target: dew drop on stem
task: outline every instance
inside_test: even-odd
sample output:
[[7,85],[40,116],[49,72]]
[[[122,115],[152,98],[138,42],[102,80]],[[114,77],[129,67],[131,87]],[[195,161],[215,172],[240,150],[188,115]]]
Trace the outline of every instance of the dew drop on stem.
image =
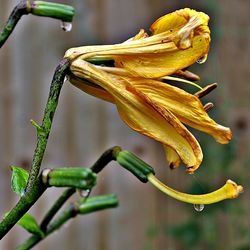
[[205,206],[203,205],[205,204],[194,204],[194,209],[198,212],[199,212],[203,211]]
[[77,192],[81,197],[86,198],[88,197],[90,193],[90,189],[84,190],[82,190],[78,189]]
[[61,21],[61,29],[62,27],[63,31],[68,32],[70,32],[72,28],[72,23],[70,22]]

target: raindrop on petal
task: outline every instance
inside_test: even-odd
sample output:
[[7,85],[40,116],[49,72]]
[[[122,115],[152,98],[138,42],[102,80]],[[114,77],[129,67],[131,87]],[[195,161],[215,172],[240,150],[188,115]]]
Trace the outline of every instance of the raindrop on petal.
[[70,22],[66,22],[62,21],[61,24],[61,28],[66,32],[70,32],[72,28],[72,23]]
[[199,212],[203,211],[205,206],[203,205],[205,204],[194,204],[194,209],[198,212]]
[[208,54],[205,55],[197,60],[196,62],[199,64],[202,64],[206,62],[208,56],[206,55]]

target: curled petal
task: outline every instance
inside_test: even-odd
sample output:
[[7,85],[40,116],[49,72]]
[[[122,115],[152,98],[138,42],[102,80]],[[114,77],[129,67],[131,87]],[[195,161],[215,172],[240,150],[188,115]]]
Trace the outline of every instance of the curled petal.
[[166,109],[171,111],[180,121],[190,126],[199,130],[207,133],[211,135],[215,138],[217,142],[224,144],[229,142],[231,140],[232,136],[231,130],[228,128],[218,124],[212,119],[208,115],[199,99],[195,96],[181,89],[162,82],[150,79],[145,79],[143,80],[134,78],[130,78],[131,84],[146,95],[160,106]]
[[189,172],[193,172],[200,164],[202,160],[202,152],[198,143],[194,137],[171,112],[159,106],[148,97],[139,91],[123,78],[106,73],[92,65],[86,62],[79,60],[75,60],[71,66],[71,70],[76,76],[84,78],[90,78],[113,96],[118,110],[121,117],[127,125],[133,129],[158,141],[165,145],[168,145],[176,151],[184,163],[189,167],[190,167]]
[[191,65],[201,58],[206,58],[209,49],[210,37],[210,32],[208,26],[207,27],[209,17],[203,13],[188,9],[183,9],[167,15],[156,21],[151,27],[153,34],[149,37],[143,29],[138,34],[125,42],[120,44],[111,45],[87,46],[69,49],[66,53],[64,57],[72,61],[78,59],[86,60],[87,59],[103,56],[111,56],[115,61],[116,67],[124,68],[130,71],[130,73],[137,77],[158,78],[167,75],[173,74]]
[[209,16],[202,12],[198,12],[194,10],[187,8],[179,10],[176,11],[163,16],[158,19],[151,25],[150,29],[153,35],[154,35],[166,32],[170,32],[172,33],[177,30],[181,30],[180,34],[181,33],[184,33],[184,29],[185,30],[190,33],[193,29],[194,33],[197,33],[202,34],[205,36],[209,37],[210,32],[208,27],[209,17]]
[[193,37],[192,44],[194,44],[190,48],[183,50],[178,49],[173,42],[169,42],[165,43],[163,40],[162,44],[151,46],[144,49],[145,53],[141,54],[137,53],[137,55],[129,54],[115,57],[116,65],[120,67],[124,67],[131,72],[136,76],[144,77],[149,78],[158,78],[167,75],[173,74],[177,71],[187,67],[195,63],[198,59],[202,57],[208,53],[209,45],[209,41],[201,35]]
[[218,202],[227,199],[232,199],[236,198],[240,195],[239,194],[243,192],[243,187],[230,180],[227,180],[226,184],[224,186],[217,190],[213,192],[207,194],[197,195],[193,195],[180,192],[173,189],[165,185],[152,174],[148,174],[148,181],[150,182],[156,187],[164,193],[176,199],[187,203],[196,204],[210,204]]

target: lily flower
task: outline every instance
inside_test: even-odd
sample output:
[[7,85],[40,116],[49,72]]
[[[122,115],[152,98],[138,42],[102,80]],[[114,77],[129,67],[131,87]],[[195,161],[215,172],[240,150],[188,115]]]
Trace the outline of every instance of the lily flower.
[[[64,56],[71,61],[71,72],[70,81],[77,87],[90,94],[115,104],[122,119],[131,128],[162,143],[171,166],[176,167],[182,162],[187,165],[187,173],[192,173],[199,167],[203,157],[199,143],[183,124],[188,125],[211,135],[220,143],[228,143],[231,138],[231,132],[229,128],[219,125],[209,117],[200,100],[197,96],[163,82],[163,79],[191,82],[172,75],[177,75],[191,79],[200,78],[190,72],[186,72],[184,69],[197,61],[204,62],[208,54],[210,41],[210,31],[208,27],[209,18],[206,14],[185,8],[161,17],[151,25],[152,35],[148,35],[143,29],[138,34],[121,44],[77,47],[69,49]],[[105,62],[111,60],[115,61],[113,67],[105,66]],[[103,61],[104,65],[94,65],[99,61]]]

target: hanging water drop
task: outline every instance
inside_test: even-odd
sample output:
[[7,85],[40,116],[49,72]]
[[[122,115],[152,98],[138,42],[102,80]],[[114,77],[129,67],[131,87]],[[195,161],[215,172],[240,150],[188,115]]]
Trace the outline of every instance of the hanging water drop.
[[78,189],[77,191],[80,196],[84,198],[87,198],[88,197],[90,193],[90,189],[84,190],[82,190]]
[[207,54],[203,56],[196,61],[198,64],[202,64],[206,62],[208,56],[207,55]]
[[203,211],[205,206],[203,205],[205,204],[194,204],[194,209],[198,212],[199,212]]
[[72,23],[70,22],[66,22],[62,21],[61,24],[61,29],[62,27],[63,31],[68,32],[70,32],[72,28]]

